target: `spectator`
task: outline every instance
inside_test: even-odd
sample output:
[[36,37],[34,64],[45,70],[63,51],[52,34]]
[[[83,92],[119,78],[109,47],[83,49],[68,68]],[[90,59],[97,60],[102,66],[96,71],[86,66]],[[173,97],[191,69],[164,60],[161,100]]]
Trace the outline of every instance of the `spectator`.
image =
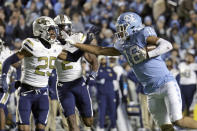
[[1,23],[0,24],[5,24],[5,15],[4,11],[2,7],[0,7],[0,21]]
[[144,17],[150,15],[151,17],[152,18],[153,18],[153,14],[148,12],[152,12],[153,8],[153,0],[146,0],[145,5],[144,3],[144,7],[141,13],[141,16]]
[[0,39],[1,39],[6,42],[7,45],[6,39],[5,26],[2,24],[0,24]]
[[97,83],[98,83],[97,87],[98,93],[99,113],[99,127],[100,131],[104,131],[105,117],[108,112],[110,118],[111,124],[110,126],[111,130],[111,131],[115,131],[116,127],[116,104],[114,100],[115,98],[115,93],[113,84],[113,80],[116,80],[116,76],[117,77],[115,73],[111,67],[107,66],[107,62],[105,57],[102,57],[100,61],[100,67],[98,71],[98,75],[96,79]]
[[130,10],[139,14],[141,13],[144,7],[144,5],[142,1],[140,0],[134,0],[130,5]]
[[158,19],[158,20],[156,24],[156,31],[159,37],[166,38],[166,34],[165,25],[165,17],[164,16],[160,16]]
[[188,51],[190,52],[187,52],[185,61],[180,63],[179,66],[179,72],[180,70],[179,78],[179,82],[178,80],[180,87],[182,96],[183,104],[183,111],[186,111],[185,115],[188,116],[192,115],[191,114],[190,110],[189,110],[192,103],[194,94],[195,94],[197,81],[197,77],[195,71],[197,71],[197,64],[195,63],[194,62],[194,52],[191,50]]
[[153,16],[155,21],[157,21],[159,16],[163,14],[166,9],[165,2],[165,0],[157,0],[153,5]]
[[194,32],[192,28],[188,29],[188,30],[186,35],[184,35],[182,49],[192,49],[194,46],[194,37],[193,39]]
[[54,16],[55,18],[55,14],[53,10],[46,6],[44,6],[41,11],[41,14],[44,16],[48,16],[53,18]]
[[85,31],[84,26],[82,22],[81,16],[77,13],[75,13],[74,15],[73,13],[72,20],[72,24],[74,33],[75,32],[84,32]]
[[182,41],[181,36],[177,27],[175,27],[171,29],[170,37],[170,41],[176,44],[177,44],[178,48],[180,48],[182,43],[181,39]]
[[55,3],[54,8],[55,14],[58,15],[62,13],[63,13],[63,11],[65,4],[65,0],[59,0],[57,1],[59,2]]
[[150,16],[146,16],[144,19],[144,22],[145,26],[152,26],[152,20]]
[[25,21],[24,16],[21,15],[19,19],[19,21],[17,25],[13,30],[13,38],[18,38],[22,40],[24,39],[32,33],[28,31],[26,25],[25,26]]

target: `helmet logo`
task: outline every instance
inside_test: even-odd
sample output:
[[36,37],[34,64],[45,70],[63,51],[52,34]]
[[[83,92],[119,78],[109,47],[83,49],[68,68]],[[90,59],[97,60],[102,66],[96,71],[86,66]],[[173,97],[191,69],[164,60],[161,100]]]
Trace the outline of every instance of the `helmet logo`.
[[51,23],[49,21],[43,18],[41,18],[37,20],[37,23],[40,24],[47,25],[47,23]]
[[60,17],[61,23],[64,23],[64,15],[60,14]]
[[136,20],[133,15],[134,14],[129,14],[124,16],[124,20],[127,22],[135,22]]

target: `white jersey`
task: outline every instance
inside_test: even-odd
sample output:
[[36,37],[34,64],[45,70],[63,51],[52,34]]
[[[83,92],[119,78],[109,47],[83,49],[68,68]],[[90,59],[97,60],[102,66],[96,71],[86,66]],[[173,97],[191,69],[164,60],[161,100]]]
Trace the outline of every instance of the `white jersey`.
[[195,72],[197,69],[197,65],[196,63],[186,64],[185,62],[181,62],[183,63],[180,63],[178,67],[179,67],[180,73],[180,83],[181,85],[185,85],[196,84],[197,80],[197,77]]
[[[82,71],[81,62],[81,58],[76,62],[63,61],[59,59],[56,60],[56,67],[57,71],[58,81],[65,82],[67,82],[75,80],[81,77],[82,77]],[[77,50],[79,49],[75,47],[73,47],[73,46],[69,44],[64,44],[66,45],[61,45],[63,46],[63,50],[66,50],[72,53],[76,51]],[[74,34],[72,35],[76,35],[76,40],[77,38],[79,42],[82,43],[85,41],[85,38],[83,34],[81,33],[76,33],[78,34]]]
[[[2,65],[5,60],[14,53],[15,52],[13,52],[7,47],[3,46],[1,51],[0,54],[0,84],[1,82],[1,76],[2,74],[1,75],[2,71]],[[12,67],[11,67],[8,72],[7,77],[7,83],[10,83],[10,77],[12,72],[16,70]],[[1,83],[0,85],[1,87]]]
[[23,61],[23,68],[24,68],[22,72],[21,82],[24,83],[31,85],[35,87],[46,87],[48,84],[48,79],[52,71],[55,67],[55,61],[58,55],[62,52],[62,48],[60,44],[59,46],[59,42],[52,44],[50,49],[45,48],[43,44],[37,39],[32,38],[28,38],[23,41],[23,43],[22,48],[26,50],[32,54],[34,56],[29,57],[25,57]]

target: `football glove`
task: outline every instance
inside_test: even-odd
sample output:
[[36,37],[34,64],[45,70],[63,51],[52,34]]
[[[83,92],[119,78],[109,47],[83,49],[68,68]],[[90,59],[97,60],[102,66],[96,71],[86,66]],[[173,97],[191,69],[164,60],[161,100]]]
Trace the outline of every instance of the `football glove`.
[[83,43],[85,41],[86,37],[86,36],[81,33],[78,33],[74,34],[66,38],[65,40],[72,45],[76,44],[77,43]]
[[99,28],[95,26],[91,26],[93,27],[90,27],[87,33],[87,37],[85,42],[83,43],[86,44],[90,44],[93,39],[96,38],[96,37],[99,33]]
[[14,85],[15,89],[17,89],[21,86],[21,82],[20,81],[16,81],[15,83],[15,87]]
[[93,71],[89,74],[89,75],[86,81],[86,85],[88,85],[91,80],[95,80],[97,75],[97,72]]

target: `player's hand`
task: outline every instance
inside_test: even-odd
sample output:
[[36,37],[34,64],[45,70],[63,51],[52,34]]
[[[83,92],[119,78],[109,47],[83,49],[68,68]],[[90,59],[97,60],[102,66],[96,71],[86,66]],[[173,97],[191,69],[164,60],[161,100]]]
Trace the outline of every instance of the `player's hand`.
[[156,47],[156,45],[147,45],[145,49],[146,49],[147,57],[148,59],[149,57],[148,52],[154,50]]
[[88,77],[85,83],[86,83],[87,86],[91,80],[95,80],[97,75],[97,72],[92,71]]
[[74,34],[66,38],[65,40],[72,45],[76,44],[77,43],[83,43],[84,42],[86,38],[85,35],[84,35],[81,33],[77,33],[75,34]]
[[69,36],[65,31],[61,31],[60,34],[63,40],[64,39],[65,41],[65,39],[69,37]]
[[94,26],[90,27],[87,33],[87,36],[85,44],[90,44],[91,41],[95,38],[96,38],[96,37],[99,33],[100,32],[98,27],[97,27],[93,25]]
[[2,75],[2,85],[3,91],[4,93],[8,92],[8,88],[7,79],[7,75]]
[[87,33],[88,34],[93,37],[97,36],[99,33],[99,28],[93,25],[94,26],[90,27]]
[[76,44],[76,41],[72,38],[74,37],[70,36],[66,38],[65,41],[72,45]]
[[144,60],[146,60],[148,57],[148,53],[146,49],[141,48],[141,49],[138,50],[139,58],[139,59]]
[[21,82],[20,81],[16,81],[14,87],[16,88],[14,89],[18,89],[21,85]]

